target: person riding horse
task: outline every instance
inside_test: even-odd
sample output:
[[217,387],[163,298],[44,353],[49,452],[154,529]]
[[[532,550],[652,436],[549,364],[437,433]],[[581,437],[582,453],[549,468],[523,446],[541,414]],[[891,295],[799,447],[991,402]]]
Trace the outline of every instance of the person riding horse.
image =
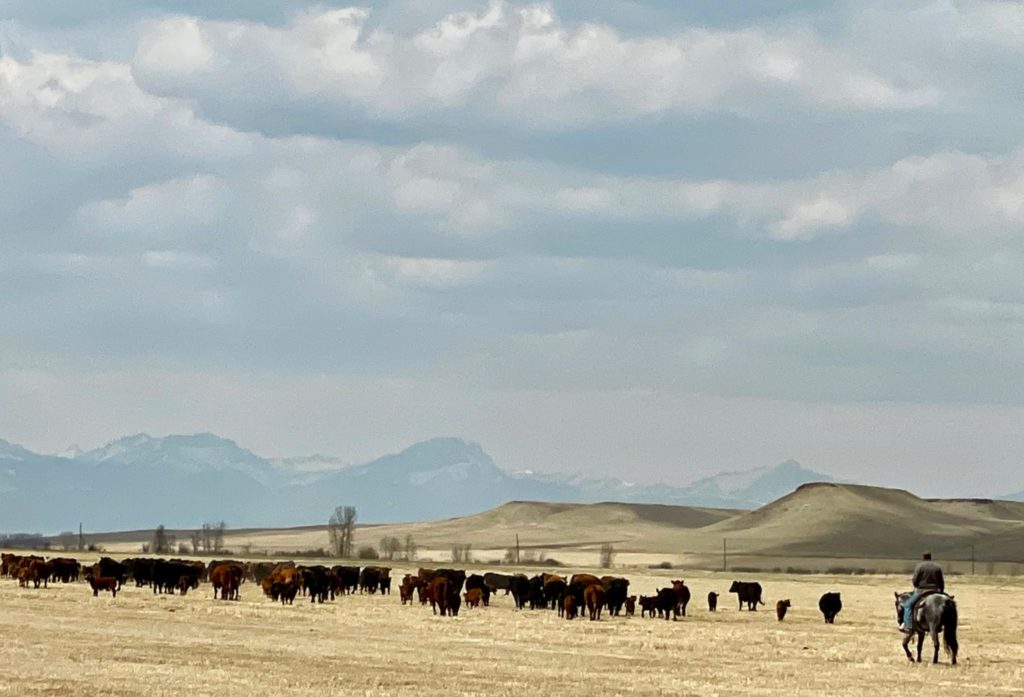
[[909,633],[913,630],[913,608],[917,601],[924,593],[932,591],[944,592],[944,580],[941,567],[932,560],[932,554],[925,552],[922,559],[915,569],[912,581],[914,591],[903,604],[903,621],[900,627],[901,631]]

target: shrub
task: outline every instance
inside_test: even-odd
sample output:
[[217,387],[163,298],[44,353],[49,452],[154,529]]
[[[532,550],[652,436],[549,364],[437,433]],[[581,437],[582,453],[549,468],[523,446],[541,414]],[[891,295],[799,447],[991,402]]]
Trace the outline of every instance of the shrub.
[[361,560],[375,560],[379,559],[379,554],[375,548],[371,546],[360,546],[357,551],[357,558]]

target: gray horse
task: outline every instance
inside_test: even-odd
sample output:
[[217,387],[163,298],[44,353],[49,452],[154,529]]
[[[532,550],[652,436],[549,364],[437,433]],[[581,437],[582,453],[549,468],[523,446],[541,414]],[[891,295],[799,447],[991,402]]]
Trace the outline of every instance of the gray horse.
[[[939,647],[939,632],[942,631],[946,652],[951,656],[951,664],[955,665],[957,661],[958,643],[956,633],[958,616],[956,604],[952,596],[937,592],[927,596],[917,604],[913,618],[913,631],[906,634],[902,645],[908,659],[913,663],[914,659],[909,648],[909,643],[915,634],[918,638],[917,651],[917,662],[921,662],[922,648],[926,631],[931,635],[934,645],[933,663],[938,663]],[[897,622],[902,622],[902,605],[910,597],[910,593],[895,593],[896,601]]]

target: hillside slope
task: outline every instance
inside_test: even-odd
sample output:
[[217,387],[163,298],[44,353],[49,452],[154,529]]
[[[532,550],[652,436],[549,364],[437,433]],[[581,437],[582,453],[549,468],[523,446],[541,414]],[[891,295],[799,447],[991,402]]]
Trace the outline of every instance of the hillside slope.
[[996,536],[1010,535],[1024,523],[1024,507],[1009,502],[949,500],[925,500],[901,490],[856,485],[808,484],[766,506],[705,528],[702,534],[732,539],[736,546],[776,554],[833,554],[837,556],[902,556],[914,558],[927,548],[939,554],[963,553],[971,545]]

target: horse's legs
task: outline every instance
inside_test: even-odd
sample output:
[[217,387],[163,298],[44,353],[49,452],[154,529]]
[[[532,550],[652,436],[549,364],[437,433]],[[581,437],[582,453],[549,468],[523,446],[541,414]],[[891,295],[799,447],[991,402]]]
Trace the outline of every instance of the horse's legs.
[[902,646],[905,652],[908,659],[913,663],[913,657],[909,648],[909,644],[913,634],[907,633],[903,639]]
[[917,655],[917,662],[922,662],[922,652],[924,640],[925,637],[924,632],[918,632]]
[[934,646],[933,664],[937,664],[939,661],[939,637],[938,630],[937,626],[933,626],[930,631],[932,638]]

